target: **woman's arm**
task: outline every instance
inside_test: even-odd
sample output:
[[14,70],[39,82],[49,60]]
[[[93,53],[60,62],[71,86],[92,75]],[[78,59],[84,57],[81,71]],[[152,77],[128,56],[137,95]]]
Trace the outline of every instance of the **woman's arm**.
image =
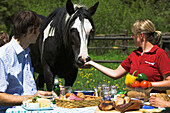
[[170,89],[170,73],[166,73],[168,74],[163,75],[164,80],[159,82],[151,82],[152,84],[153,87],[154,85],[154,89],[159,90],[166,90]]
[[104,74],[116,80],[116,79],[120,78],[125,75],[127,74],[127,72],[121,65],[115,70],[108,68],[97,63],[93,61],[88,61],[90,62],[86,62],[85,65],[86,66],[91,65],[92,66]]

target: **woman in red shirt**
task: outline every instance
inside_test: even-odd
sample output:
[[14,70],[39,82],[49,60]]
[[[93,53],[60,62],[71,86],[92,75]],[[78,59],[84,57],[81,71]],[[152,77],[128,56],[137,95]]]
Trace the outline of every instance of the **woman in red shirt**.
[[[104,74],[116,80],[124,76],[129,72],[131,74],[136,70],[135,76],[136,76],[140,73],[144,73],[155,88],[153,89],[158,90],[166,90],[170,88],[170,61],[168,56],[166,52],[162,49],[156,45],[160,44],[161,38],[161,33],[160,31],[156,31],[154,25],[150,20],[146,19],[143,20],[138,20],[132,25],[131,29],[134,35],[131,37],[135,40],[134,41],[135,46],[139,47],[139,48],[131,53],[121,64],[116,70],[111,69],[103,66],[93,61],[86,62],[85,64],[86,66],[90,65],[94,67],[100,71]],[[152,44],[153,42],[154,40],[154,44]]]

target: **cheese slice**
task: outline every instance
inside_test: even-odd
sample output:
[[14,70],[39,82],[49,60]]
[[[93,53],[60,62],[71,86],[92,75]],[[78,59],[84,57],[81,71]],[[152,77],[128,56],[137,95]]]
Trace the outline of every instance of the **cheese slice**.
[[51,101],[48,99],[42,98],[38,98],[37,100],[39,104],[40,102],[40,108],[45,107],[50,107]]

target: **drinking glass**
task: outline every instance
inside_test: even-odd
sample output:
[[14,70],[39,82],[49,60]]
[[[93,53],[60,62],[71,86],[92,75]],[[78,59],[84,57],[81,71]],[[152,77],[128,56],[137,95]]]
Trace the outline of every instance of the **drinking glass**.
[[64,86],[61,91],[61,93],[63,96],[67,94],[67,93],[71,93],[72,91],[72,87],[70,86]]

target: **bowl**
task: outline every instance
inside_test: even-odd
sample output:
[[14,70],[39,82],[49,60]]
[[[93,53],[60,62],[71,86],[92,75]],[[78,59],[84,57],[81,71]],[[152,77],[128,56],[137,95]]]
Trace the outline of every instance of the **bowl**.
[[95,91],[91,90],[87,91],[83,90],[76,90],[73,92],[76,96],[78,92],[80,92],[84,94],[85,95],[89,95],[93,96]]
[[151,89],[152,91],[153,87],[150,87],[146,89],[144,89],[140,87],[135,88],[129,87],[125,85],[127,89],[127,96],[132,97],[130,98],[135,98],[145,101],[143,102],[147,102],[149,100]]

